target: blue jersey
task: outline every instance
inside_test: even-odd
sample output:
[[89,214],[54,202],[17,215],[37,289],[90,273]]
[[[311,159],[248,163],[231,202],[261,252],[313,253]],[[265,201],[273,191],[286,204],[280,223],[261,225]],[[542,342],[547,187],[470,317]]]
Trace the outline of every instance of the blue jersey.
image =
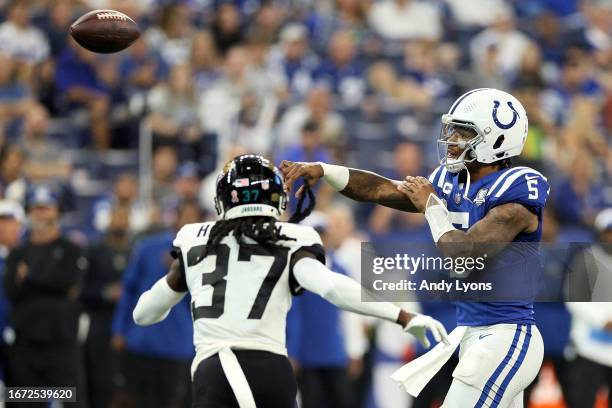
[[[509,203],[520,203],[538,216],[539,224],[536,231],[529,233],[519,233],[512,242],[533,243],[533,245],[522,246],[524,250],[535,252],[527,255],[538,256],[538,243],[541,238],[543,208],[549,193],[549,185],[546,178],[541,173],[528,167],[518,167],[500,170],[471,183],[467,195],[461,173],[449,173],[444,166],[440,166],[428,177],[438,196],[446,201],[451,221],[456,228],[466,231],[485,216],[494,207]],[[467,326],[483,326],[503,323],[534,324],[533,301],[488,302],[457,302],[457,324]],[[475,277],[476,281],[490,282],[507,279],[521,280],[521,284],[532,286],[531,290],[536,290],[539,279],[538,271],[526,267],[520,272],[520,263],[525,264],[525,253],[509,248],[501,253],[497,265],[509,265],[510,273],[494,268],[485,274]]]

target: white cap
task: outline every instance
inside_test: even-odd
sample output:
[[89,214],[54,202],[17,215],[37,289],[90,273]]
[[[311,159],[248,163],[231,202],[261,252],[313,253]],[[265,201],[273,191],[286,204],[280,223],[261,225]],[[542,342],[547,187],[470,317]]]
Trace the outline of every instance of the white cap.
[[612,208],[607,208],[598,213],[598,214],[595,218],[594,224],[595,228],[598,232],[602,232],[606,230],[612,229]]
[[0,200],[0,217],[12,218],[20,222],[24,222],[25,218],[25,214],[22,206],[12,200],[8,200]]
[[301,24],[296,23],[292,23],[283,28],[280,34],[280,38],[282,42],[286,42],[302,40],[302,39],[306,38],[307,34],[307,30],[305,26]]

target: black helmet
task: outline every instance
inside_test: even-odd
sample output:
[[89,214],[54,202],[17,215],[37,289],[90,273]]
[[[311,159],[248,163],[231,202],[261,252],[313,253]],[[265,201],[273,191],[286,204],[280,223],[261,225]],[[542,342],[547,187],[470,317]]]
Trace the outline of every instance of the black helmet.
[[226,163],[221,174],[217,178],[215,206],[218,213],[224,220],[252,216],[268,216],[278,219],[285,209],[287,201],[287,196],[284,190],[282,175],[278,169],[266,158],[256,155],[241,155]]

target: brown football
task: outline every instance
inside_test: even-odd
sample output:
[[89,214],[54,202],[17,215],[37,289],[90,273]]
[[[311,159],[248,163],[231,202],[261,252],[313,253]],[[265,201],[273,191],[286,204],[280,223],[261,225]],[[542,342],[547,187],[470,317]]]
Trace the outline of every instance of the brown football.
[[71,25],[70,29],[70,33],[79,45],[93,52],[100,53],[114,53],[122,50],[126,48],[139,38],[140,32],[137,24],[128,16],[120,12],[112,10],[94,10],[82,16]]

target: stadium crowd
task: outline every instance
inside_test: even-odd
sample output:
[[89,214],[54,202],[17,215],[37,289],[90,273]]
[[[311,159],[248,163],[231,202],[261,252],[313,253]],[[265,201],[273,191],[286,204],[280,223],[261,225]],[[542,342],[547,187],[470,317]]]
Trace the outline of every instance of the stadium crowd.
[[[437,166],[436,139],[440,131],[440,117],[467,88],[494,87],[512,92],[524,104],[529,116],[529,136],[519,164],[529,165],[547,176],[552,188],[545,218],[546,242],[612,242],[612,1],[603,0],[0,0],[0,222],[17,222],[31,231],[20,241],[1,223],[0,270],[4,262],[5,294],[0,296],[0,333],[4,327],[4,376],[10,383],[11,365],[32,364],[17,374],[41,383],[69,379],[86,391],[82,406],[185,406],[189,399],[189,362],[193,355],[189,302],[176,307],[165,322],[147,328],[135,327],[130,316],[138,296],[167,271],[174,231],[185,223],[215,218],[213,198],[216,174],[226,160],[246,151],[280,160],[333,162],[368,169],[398,179],[408,175],[427,175]],[[408,407],[412,402],[387,379],[392,370],[424,351],[392,328],[344,315],[314,296],[297,298],[288,323],[288,347],[300,379],[304,407]],[[538,304],[537,319],[546,343],[547,362],[531,398],[534,404],[554,400],[561,389],[571,407],[592,407],[599,383],[612,384],[612,360],[581,354],[570,323],[599,325],[587,318],[591,312],[553,304]],[[422,216],[374,206],[341,201],[324,186],[317,186],[318,213],[308,221],[322,232],[333,268],[358,279],[360,240],[428,241],[431,236]],[[129,15],[140,25],[142,37],[128,49],[115,55],[97,55],[79,47],[68,35],[70,23],[93,8],[116,9]],[[429,407],[442,399],[452,372],[452,361],[412,406]],[[15,329],[43,318],[35,311],[51,307],[58,313],[57,324],[45,323],[15,339]],[[421,308],[453,329],[455,316],[451,305],[423,304]],[[29,262],[40,262],[47,250],[58,266],[47,263],[42,277]],[[592,373],[601,371],[601,380],[584,383]],[[612,312],[604,334],[612,335]],[[51,247],[61,235],[62,252]],[[48,345],[39,359],[31,354]],[[150,153],[150,167],[139,167]],[[603,350],[612,353],[612,336]],[[67,360],[65,376],[56,375]],[[30,275],[37,287],[25,287]],[[71,273],[60,262],[71,262]],[[53,277],[62,270],[61,283]]]

